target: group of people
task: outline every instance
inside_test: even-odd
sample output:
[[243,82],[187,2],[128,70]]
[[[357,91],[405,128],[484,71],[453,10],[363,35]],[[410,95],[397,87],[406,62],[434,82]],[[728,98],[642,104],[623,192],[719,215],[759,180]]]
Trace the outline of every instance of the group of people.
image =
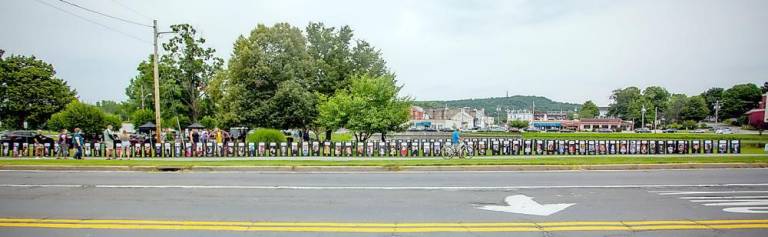
[[[56,152],[56,159],[66,159],[69,157],[70,143],[75,150],[74,159],[82,159],[83,155],[83,148],[85,141],[81,128],[74,128],[74,133],[70,134],[67,129],[62,129],[59,134],[57,142],[58,144],[58,148]],[[37,133],[40,134],[40,132]]]

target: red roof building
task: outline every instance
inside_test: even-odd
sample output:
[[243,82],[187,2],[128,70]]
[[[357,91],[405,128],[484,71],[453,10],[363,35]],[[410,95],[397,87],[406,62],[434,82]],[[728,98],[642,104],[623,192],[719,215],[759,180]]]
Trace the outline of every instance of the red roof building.
[[748,124],[755,128],[763,128],[765,123],[765,117],[766,97],[768,96],[768,92],[762,96],[761,102],[759,102],[758,107],[758,108],[753,109],[746,112],[745,115],[747,115],[748,119]]

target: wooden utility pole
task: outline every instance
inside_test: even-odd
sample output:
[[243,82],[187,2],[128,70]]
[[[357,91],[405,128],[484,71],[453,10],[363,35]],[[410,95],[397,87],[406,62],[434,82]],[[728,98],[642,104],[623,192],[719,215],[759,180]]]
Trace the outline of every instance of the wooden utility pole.
[[153,72],[154,94],[154,107],[155,111],[156,141],[161,141],[160,135],[161,127],[160,103],[159,82],[159,78],[158,59],[159,61],[158,52],[158,40],[159,34],[157,24],[157,20],[153,20],[153,43],[154,47],[153,56]]

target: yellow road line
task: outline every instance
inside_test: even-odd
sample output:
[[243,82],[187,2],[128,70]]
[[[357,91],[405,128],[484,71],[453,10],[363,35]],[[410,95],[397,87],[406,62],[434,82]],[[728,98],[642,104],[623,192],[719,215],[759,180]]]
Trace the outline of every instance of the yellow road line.
[[154,220],[95,220],[61,219],[0,218],[0,227],[15,228],[52,228],[75,229],[122,229],[145,230],[195,230],[218,231],[251,231],[274,232],[370,232],[374,233],[411,232],[519,232],[592,231],[628,231],[651,230],[686,230],[709,229],[768,229],[768,219],[740,220],[668,220],[646,221],[576,221],[554,222],[499,222],[481,223],[477,222],[465,223],[345,223],[323,222],[254,222],[232,221],[176,221]]

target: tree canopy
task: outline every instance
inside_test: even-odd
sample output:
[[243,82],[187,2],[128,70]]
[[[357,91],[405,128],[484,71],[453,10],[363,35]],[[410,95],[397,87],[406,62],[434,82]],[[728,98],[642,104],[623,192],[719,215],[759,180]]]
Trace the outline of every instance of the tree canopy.
[[0,58],[0,118],[5,126],[18,129],[24,127],[24,121],[31,128],[39,128],[49,119],[51,115],[59,111],[75,98],[76,92],[70,88],[64,80],[55,77],[55,71],[52,65],[32,56],[24,56],[12,55],[6,58]]
[[582,106],[579,111],[579,118],[594,118],[598,116],[599,114],[599,109],[595,103],[590,100],[587,100]]
[[317,123],[329,128],[345,128],[353,131],[357,141],[366,141],[375,133],[385,134],[391,131],[400,131],[404,129],[403,125],[408,121],[410,113],[411,99],[406,97],[398,97],[399,87],[395,85],[395,79],[391,76],[383,76],[375,77],[367,75],[362,75],[351,79],[349,89],[339,90],[331,97],[321,103],[318,108],[319,115]]
[[756,107],[761,99],[762,93],[761,89],[757,85],[750,83],[746,84],[742,84],[736,85],[724,91],[722,97],[721,116],[725,118],[738,118],[744,115],[744,113]]

